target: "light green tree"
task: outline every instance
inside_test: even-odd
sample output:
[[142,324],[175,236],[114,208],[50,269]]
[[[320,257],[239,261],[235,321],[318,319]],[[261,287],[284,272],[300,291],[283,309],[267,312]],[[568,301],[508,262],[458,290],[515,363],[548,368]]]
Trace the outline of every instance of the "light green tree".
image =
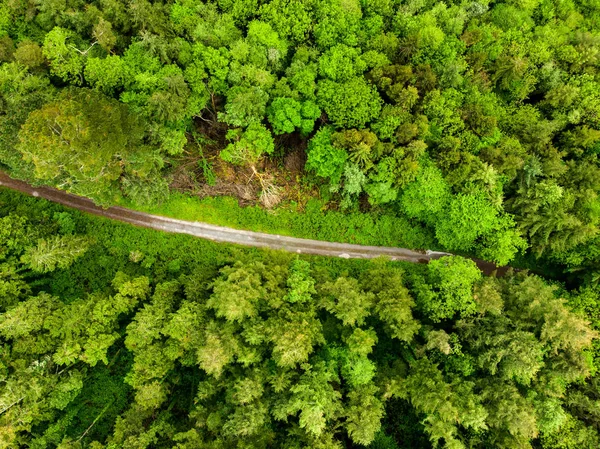
[[37,245],[27,249],[24,255],[21,257],[21,261],[26,264],[35,271],[43,273],[53,271],[57,269],[65,269],[72,265],[76,260],[84,255],[90,244],[89,239],[85,237],[66,235],[61,236],[54,236],[51,238],[38,240]]
[[136,116],[132,114],[126,106],[99,93],[88,89],[65,90],[58,99],[31,113],[19,133],[20,142],[18,148],[25,160],[34,164],[36,178],[99,200],[108,196],[111,188],[121,175],[129,156],[143,149],[144,126]]

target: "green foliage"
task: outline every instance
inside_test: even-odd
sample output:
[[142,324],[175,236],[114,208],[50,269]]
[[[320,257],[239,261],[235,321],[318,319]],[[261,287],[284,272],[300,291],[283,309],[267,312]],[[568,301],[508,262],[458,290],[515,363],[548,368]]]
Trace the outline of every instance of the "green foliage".
[[288,302],[306,302],[310,300],[312,294],[316,293],[314,279],[310,277],[310,264],[302,260],[298,259],[290,266],[290,275],[287,280],[287,285],[289,289],[289,292],[286,298]]
[[[571,303],[596,324],[600,215],[600,91],[598,83],[598,8],[595,2],[522,1],[503,3],[358,1],[354,0],[169,2],[107,0],[12,2],[0,4],[0,164],[15,177],[67,189],[106,204],[128,202],[177,217],[326,240],[447,250],[552,273],[568,287],[586,283]],[[283,261],[274,256],[252,258],[183,239],[130,230],[10,198],[0,205],[0,321],[2,345],[1,447],[315,447],[366,445],[397,447],[598,448],[598,381],[584,380],[597,356],[587,324],[538,279],[521,275],[503,280],[478,280],[474,268],[464,261],[439,261],[405,275],[393,268],[346,262]],[[240,208],[234,199],[167,196],[172,176],[200,162],[187,137],[201,131],[226,162],[256,167],[265,153],[275,159],[264,167],[284,166],[275,147],[307,154],[308,179],[300,181],[297,200],[268,213],[256,207]],[[217,163],[212,174],[207,152],[200,165],[205,179],[244,175]],[[321,185],[322,200],[305,197]]]
[[[98,200],[106,200],[112,185],[123,174],[123,167],[135,152],[142,150],[144,130],[143,126],[137,118],[131,114],[127,107],[96,92],[84,89],[63,92],[57,101],[50,103],[31,113],[19,133],[20,143],[18,147],[25,160],[34,164],[36,179],[50,181],[68,188],[77,193],[90,196]],[[97,139],[100,134],[103,138]]]
[[244,132],[240,129],[231,130],[228,134],[228,138],[231,142],[225,149],[221,151],[220,156],[223,160],[238,165],[254,165],[264,153],[271,154],[274,150],[274,144],[272,136],[268,130],[262,125],[253,123],[248,126]]
[[63,269],[68,268],[74,261],[82,256],[87,249],[88,244],[87,239],[64,235],[66,236],[56,236],[51,239],[40,239],[35,247],[29,247],[20,260],[35,271],[43,273],[53,271],[58,268]]
[[322,55],[319,60],[319,70],[321,75],[333,81],[342,82],[347,81],[360,74],[366,70],[366,64],[360,57],[359,51],[355,48],[340,44],[331,48]]
[[[488,279],[488,295],[494,290],[502,299],[505,309],[501,314],[496,311],[462,319],[454,326],[457,334],[449,339],[454,341],[448,351],[438,352],[447,355],[436,357],[442,363],[436,366],[427,358],[421,358],[411,364],[409,376],[398,385],[397,395],[409,399],[414,406],[425,414],[424,424],[434,444],[442,437],[445,441],[460,439],[462,429],[480,429],[485,441],[502,441],[503,448],[529,444],[540,433],[558,435],[566,422],[565,403],[555,399],[564,395],[564,384],[554,382],[556,373],[549,375],[547,369],[559,362],[556,358],[572,357],[557,350],[561,345],[558,340],[549,339],[540,329],[556,328],[555,313],[565,318],[563,329],[570,328],[572,332],[582,323],[581,319],[564,307],[563,301],[554,295],[553,290],[536,277],[522,275],[499,281]],[[481,372],[472,368],[467,375],[463,369],[460,380],[449,373],[457,373],[456,357],[475,365],[492,376],[483,380]],[[582,361],[572,373],[562,372],[562,380],[586,374],[590,362]],[[588,345],[593,337],[588,327],[581,335],[581,344]],[[515,348],[507,352],[498,351],[500,346]],[[595,437],[590,433],[583,438],[591,443]],[[438,350],[431,346],[427,350],[429,355]],[[518,387],[528,386],[525,394]]]
[[491,231],[497,218],[497,212],[491,204],[480,194],[462,194],[453,198],[449,203],[446,211],[444,211],[442,220],[436,225],[436,236],[442,245],[450,250],[464,249],[470,249],[478,237]]
[[321,112],[314,102],[308,101],[301,103],[291,98],[280,97],[273,100],[269,108],[268,118],[273,128],[273,132],[276,134],[293,133],[298,128],[302,135],[307,135],[313,130],[315,121],[321,114]]
[[84,65],[84,54],[73,44],[76,39],[76,35],[67,29],[55,27],[46,35],[42,49],[43,55],[50,61],[52,73],[65,81],[69,81],[76,85],[82,84],[81,76]]
[[350,160],[361,167],[365,171],[373,166],[371,153],[374,151],[374,146],[378,143],[377,138],[372,132],[365,130],[360,130],[352,129],[347,131],[337,132],[332,135],[332,142],[335,147],[346,149],[349,153]]
[[[374,267],[373,269],[365,272],[363,280],[367,291],[375,294],[375,311],[380,320],[384,323],[384,327],[389,336],[409,343],[420,327],[419,322],[412,317],[411,309],[416,305],[409,292],[403,285],[403,281],[402,272],[398,270],[391,270],[380,267]],[[357,333],[356,329],[353,334]]]
[[240,127],[245,127],[253,123],[260,123],[266,112],[266,107],[269,95],[258,87],[243,87],[239,86],[232,89],[228,92],[228,101],[225,107],[225,113],[221,116],[221,120],[233,126]]
[[341,278],[339,278],[333,283],[327,283],[323,285],[323,292],[327,295],[324,300],[323,307],[333,314],[346,325],[355,326],[364,324],[365,317],[369,315],[374,299],[374,293],[360,291],[357,280]]
[[114,94],[117,90],[123,86],[124,82],[124,75],[125,67],[123,59],[117,55],[110,55],[105,58],[88,58],[85,68],[85,79],[90,85],[108,95]]
[[344,193],[346,196],[345,200],[348,200],[345,202],[351,202],[353,197],[357,196],[359,194],[363,191],[366,182],[366,178],[364,174],[360,169],[358,165],[351,163],[346,164],[344,171]]
[[[359,207],[365,213],[403,214],[437,236],[436,244],[452,251],[467,252],[504,265],[528,248],[538,257],[579,268],[580,249],[597,238],[599,230],[600,99],[597,76],[597,7],[582,1],[556,7],[545,0],[492,4],[397,3],[392,1],[322,0],[223,0],[200,4],[187,0],[163,3],[136,0],[128,6],[122,0],[82,1],[61,4],[45,0],[32,9],[18,1],[0,7],[0,162],[18,177],[64,186],[108,204],[125,196],[139,204],[166,200],[168,184],[179,185],[181,167],[189,171],[190,133],[202,132],[232,164],[253,164],[274,146],[302,153],[308,147],[306,170],[330,181],[321,193],[345,210]],[[56,166],[54,152],[39,153],[35,161],[24,152],[14,151],[20,129],[32,113],[31,121],[58,92],[72,92],[73,87],[92,89],[129,106],[131,114],[144,120],[144,132],[131,165],[129,155],[115,158],[125,166],[120,174],[107,165],[105,182],[99,182],[96,170],[40,176],[42,165]],[[103,148],[107,142],[101,129],[90,128],[87,148]],[[283,150],[273,157],[280,162],[269,167],[285,167]],[[215,171],[229,183],[228,174],[240,172],[231,170]],[[300,184],[314,182],[309,174]]]
[[336,82],[328,80],[323,80],[318,83],[317,98],[317,104],[326,112],[328,117],[336,127],[345,128],[357,127],[361,128],[377,117],[381,109],[381,100],[375,88],[367,83],[363,78],[355,77],[343,82]]
[[338,183],[341,176],[343,168],[348,156],[347,152],[342,149],[334,147],[332,141],[333,129],[330,127],[324,127],[317,132],[309,142],[308,151],[307,168],[314,170],[318,176],[330,178],[333,184]]
[[422,167],[415,181],[407,185],[403,191],[400,202],[405,212],[409,217],[418,219],[427,223],[432,226],[436,224],[437,217],[443,214],[450,196],[449,188],[440,171],[430,164]]
[[18,134],[21,127],[25,122],[31,112],[41,107],[55,96],[55,90],[47,78],[29,73],[25,68],[15,63],[9,63],[0,65],[0,93],[2,100],[0,107],[0,155],[3,163],[12,169],[14,173],[23,176],[31,176],[31,168],[22,160],[21,155],[14,150],[18,142]]
[[429,319],[435,322],[445,319],[451,319],[457,314],[464,317],[472,315],[476,312],[476,304],[473,298],[473,286],[481,277],[481,273],[473,261],[456,256],[451,256],[432,261],[428,264],[426,277],[415,279],[415,288],[417,292],[417,303]]
[[515,223],[510,215],[500,214],[480,190],[474,193],[451,195],[450,190],[440,171],[428,163],[420,171],[415,181],[407,185],[403,190],[400,202],[406,214],[422,221],[435,229],[437,239],[446,249],[464,251],[478,247],[478,252],[487,259],[493,260],[501,265],[509,263],[517,253],[523,251],[528,245],[515,228]]
[[298,43],[303,42],[312,28],[311,3],[306,4],[302,2],[288,2],[277,0],[267,3],[263,3],[260,7],[260,15],[262,19],[270,23],[273,28],[282,38]]
[[14,53],[14,57],[16,61],[30,69],[36,69],[44,64],[44,55],[41,47],[36,43],[36,42],[25,40],[20,42]]
[[[6,446],[88,445],[97,448],[131,444],[198,447],[217,441],[235,447],[335,447],[346,445],[395,448],[407,442],[471,446],[499,444],[503,447],[525,447],[533,442],[549,447],[594,447],[598,435],[590,422],[598,395],[594,378],[585,382],[592,371],[590,347],[597,335],[580,315],[569,310],[555,288],[525,273],[500,279],[482,277],[472,262],[461,258],[443,258],[424,267],[406,265],[407,275],[391,262],[334,260],[230,247],[192,238],[116,224],[3,190],[0,205],[0,286],[19,281],[22,286],[0,314],[0,339],[7,350],[3,359],[5,387],[0,392],[5,409],[0,419]],[[39,242],[73,242],[86,240],[88,248],[74,264],[46,272],[30,270],[28,256],[40,250]],[[595,311],[596,293],[588,289],[570,298],[577,310]],[[8,265],[28,276],[7,278]]]

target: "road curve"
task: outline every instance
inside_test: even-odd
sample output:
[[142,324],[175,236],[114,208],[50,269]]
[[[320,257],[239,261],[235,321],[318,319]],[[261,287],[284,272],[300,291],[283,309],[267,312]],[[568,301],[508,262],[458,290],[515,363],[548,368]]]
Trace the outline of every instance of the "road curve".
[[[94,204],[92,200],[49,187],[34,187],[22,181],[12,179],[6,174],[0,171],[0,186],[57,203],[85,212],[138,226],[174,233],[187,234],[212,241],[282,250],[299,254],[310,254],[350,259],[358,258],[367,259],[385,256],[394,261],[404,261],[416,263],[424,263],[452,254],[443,252],[410,250],[403,248],[369,246],[323,241],[241,230],[199,222],[185,221],[162,216],[149,214],[121,207],[103,208]],[[477,259],[472,259],[485,274],[504,275],[508,267],[498,267],[492,263]]]

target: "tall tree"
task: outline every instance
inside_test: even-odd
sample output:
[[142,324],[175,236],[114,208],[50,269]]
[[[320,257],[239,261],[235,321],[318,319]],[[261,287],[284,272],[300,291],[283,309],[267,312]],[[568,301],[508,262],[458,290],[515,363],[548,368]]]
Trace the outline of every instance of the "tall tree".
[[136,153],[144,150],[144,125],[127,107],[94,91],[86,89],[74,89],[63,92],[58,99],[31,113],[19,133],[19,143],[18,148],[25,160],[34,164],[36,178],[93,198],[106,201],[110,198],[111,192],[127,164]]

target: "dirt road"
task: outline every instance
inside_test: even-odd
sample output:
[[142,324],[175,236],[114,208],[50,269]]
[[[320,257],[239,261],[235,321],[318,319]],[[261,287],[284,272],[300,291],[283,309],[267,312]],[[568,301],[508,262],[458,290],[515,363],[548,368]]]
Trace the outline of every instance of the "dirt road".
[[[91,200],[48,187],[33,187],[24,182],[15,180],[0,171],[0,185],[32,196],[41,198],[96,215],[135,225],[173,233],[180,233],[219,242],[283,250],[300,254],[309,254],[345,258],[371,258],[386,256],[395,261],[406,261],[416,263],[425,263],[450,254],[436,251],[419,251],[402,248],[367,246],[333,242],[329,242],[241,230],[198,222],[185,221],[162,216],[154,215],[119,207],[102,208],[94,204]],[[506,272],[507,267],[497,267],[494,263],[473,259],[485,274],[496,273],[499,277]]]

